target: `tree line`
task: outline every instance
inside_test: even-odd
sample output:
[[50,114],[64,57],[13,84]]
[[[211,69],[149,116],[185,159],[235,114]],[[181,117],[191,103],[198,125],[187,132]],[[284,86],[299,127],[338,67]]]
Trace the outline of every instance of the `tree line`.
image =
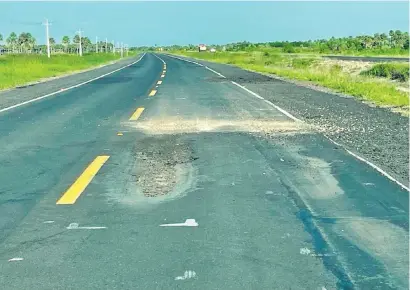
[[337,38],[333,37],[329,39],[323,39],[303,41],[295,41],[291,42],[285,41],[279,41],[263,43],[252,43],[244,41],[245,42],[234,43],[226,45],[226,51],[234,51],[251,50],[255,48],[268,47],[280,48],[285,52],[291,53],[305,50],[323,53],[341,53],[347,51],[380,50],[409,50],[409,33],[398,30],[394,31],[390,29],[389,33],[376,33],[373,35],[362,35],[354,37],[353,36]]
[[[0,33],[0,50],[6,50],[13,53],[41,53],[45,52],[47,48],[45,44],[37,44],[35,37],[31,33],[27,32],[23,32],[18,35],[14,32],[11,32],[9,36],[4,39],[3,35]],[[68,36],[63,36],[58,44],[56,39],[52,37],[49,38],[50,47],[52,51],[56,52],[71,53],[77,53],[80,41],[80,37],[77,33],[72,39]],[[84,52],[89,52],[96,51],[97,45],[98,43],[98,51],[113,51],[113,44],[101,41],[97,43],[92,43],[88,36],[81,36],[81,42],[82,48]],[[1,42],[5,43],[1,46]]]
[[[409,49],[409,33],[398,30],[390,30],[389,33],[376,33],[373,35],[365,35],[344,37],[338,38],[332,37],[329,39],[324,39],[301,41],[280,41],[253,43],[246,41],[221,45],[208,45],[208,47],[214,47],[218,51],[224,50],[227,51],[245,51],[260,50],[272,48],[276,48],[288,53],[308,51],[323,53],[333,53],[354,52],[367,51],[371,50],[376,51],[401,51],[399,50],[405,51]],[[190,44],[184,46],[176,45],[164,47],[167,50],[197,50],[197,45]],[[148,49],[154,49],[152,46]]]

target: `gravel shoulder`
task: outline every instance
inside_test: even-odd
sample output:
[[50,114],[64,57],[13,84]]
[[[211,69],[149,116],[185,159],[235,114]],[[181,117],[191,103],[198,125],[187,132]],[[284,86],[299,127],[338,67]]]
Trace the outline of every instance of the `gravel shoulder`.
[[42,96],[80,83],[110,72],[114,70],[129,64],[135,61],[139,58],[139,54],[137,56],[124,59],[110,64],[87,70],[69,74],[64,76],[52,78],[45,80],[43,79],[36,83],[32,83],[12,89],[0,91],[0,109],[1,109]]
[[332,93],[328,89],[315,86],[310,86],[299,82],[295,82],[244,70],[234,66],[203,61],[195,59],[199,63],[203,64],[222,74],[230,80],[243,85],[304,121],[317,127],[324,133],[335,141],[377,165],[383,169],[405,185],[409,184],[409,121],[408,117],[392,112],[390,108],[382,108],[361,101],[353,97]]

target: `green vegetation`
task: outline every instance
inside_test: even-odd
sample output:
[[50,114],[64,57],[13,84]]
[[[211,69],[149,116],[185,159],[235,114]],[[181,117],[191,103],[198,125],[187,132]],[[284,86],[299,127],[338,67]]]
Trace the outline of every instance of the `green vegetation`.
[[44,78],[57,76],[63,74],[75,71],[86,69],[116,60],[120,58],[119,54],[102,54],[86,54],[82,57],[75,55],[64,54],[58,55],[53,55],[50,59],[45,55],[8,55],[0,56],[0,89],[10,88],[21,85]]
[[338,92],[355,96],[361,99],[371,101],[377,104],[399,106],[409,106],[409,100],[408,95],[404,92],[397,90],[395,86],[391,83],[378,81],[373,78],[363,75],[352,75],[344,72],[341,66],[337,64],[329,65],[324,64],[319,58],[308,58],[296,55],[276,54],[258,51],[248,52],[227,52],[205,53],[181,51],[175,51],[174,53],[190,57],[228,64],[232,64],[245,69],[281,76],[302,81],[306,81],[332,89]]
[[403,82],[405,82],[409,80],[409,75],[410,71],[409,64],[407,63],[380,63],[382,64],[377,64],[368,70],[364,71],[360,74],[365,75],[366,75],[386,78]]
[[[348,55],[367,56],[409,56],[409,33],[398,30],[391,30],[387,33],[376,33],[373,35],[365,35],[336,38],[301,41],[276,41],[261,43],[252,43],[245,41],[221,45],[208,45],[208,47],[214,47],[217,51],[240,52],[264,51],[269,53],[306,54]],[[197,46],[191,44],[184,46],[175,45],[162,48],[165,50],[172,51],[180,50],[187,51],[198,51]],[[156,50],[156,47],[143,47],[144,50]]]

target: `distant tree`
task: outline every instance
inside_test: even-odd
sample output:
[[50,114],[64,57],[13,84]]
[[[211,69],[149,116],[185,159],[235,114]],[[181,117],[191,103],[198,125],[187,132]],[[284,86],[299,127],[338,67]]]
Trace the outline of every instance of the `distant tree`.
[[70,40],[69,36],[63,36],[62,41],[62,43],[66,52],[67,52],[68,45],[70,44]]
[[22,51],[27,51],[33,49],[34,46],[36,41],[34,37],[31,34],[31,33],[26,32],[22,32],[19,36],[17,40],[17,42]]
[[13,52],[15,47],[16,47],[17,43],[17,36],[15,32],[11,32],[9,36],[6,40],[7,46],[8,44],[9,48],[10,46]]
[[0,32],[0,41],[3,41],[3,36]]

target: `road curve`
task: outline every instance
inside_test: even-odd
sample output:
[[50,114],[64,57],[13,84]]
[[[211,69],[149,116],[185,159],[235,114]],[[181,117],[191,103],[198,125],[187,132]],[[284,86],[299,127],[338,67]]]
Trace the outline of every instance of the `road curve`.
[[3,289],[355,289],[408,289],[408,192],[318,133],[313,127],[293,120],[270,102],[203,66],[164,55],[147,54],[141,61],[110,75],[48,98],[0,113],[0,284]]

